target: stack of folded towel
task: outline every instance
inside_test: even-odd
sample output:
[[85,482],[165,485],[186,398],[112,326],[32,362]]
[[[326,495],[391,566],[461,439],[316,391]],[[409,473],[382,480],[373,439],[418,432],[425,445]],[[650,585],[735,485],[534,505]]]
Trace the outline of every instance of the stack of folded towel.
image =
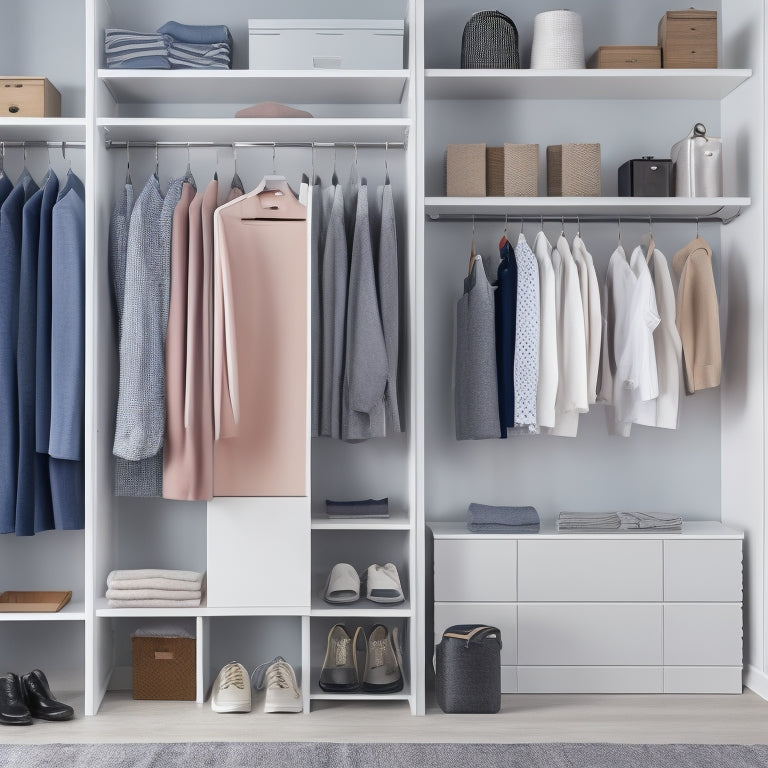
[[655,513],[629,512],[631,513],[620,513],[620,516],[622,528],[629,529],[641,529],[682,530],[682,517]]
[[467,514],[467,527],[471,532],[534,533],[539,532],[540,522],[537,510],[531,506],[494,506],[475,503],[470,503]]
[[155,69],[231,69],[232,55],[232,36],[226,25],[189,25],[171,21],[159,28],[156,33],[144,33],[121,29],[105,29],[105,44],[106,64],[108,68]]
[[388,497],[376,500],[372,499],[349,501],[340,501],[326,500],[326,513],[329,518],[389,518],[388,503]]
[[199,607],[202,598],[204,574],[189,571],[153,569],[111,571],[107,579],[107,589],[106,596],[111,608],[133,608],[137,607],[156,608],[168,608]]
[[621,522],[618,514],[614,512],[600,513],[560,512],[558,519],[558,530],[611,530],[620,528]]

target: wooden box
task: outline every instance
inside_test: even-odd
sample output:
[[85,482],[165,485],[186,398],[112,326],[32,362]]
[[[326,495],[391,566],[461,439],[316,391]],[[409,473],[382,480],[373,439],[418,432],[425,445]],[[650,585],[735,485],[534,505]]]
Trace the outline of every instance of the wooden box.
[[196,697],[196,642],[193,638],[177,637],[136,636],[132,637],[133,664],[133,698],[143,700],[177,700],[194,701]]
[[663,50],[662,61],[664,68],[718,68],[717,23],[717,11],[690,10],[668,11],[659,22],[658,31],[658,41]]
[[547,180],[549,196],[592,196],[597,197],[601,195],[601,151],[600,144],[571,144],[551,145],[547,147]]
[[618,69],[656,69],[662,67],[662,51],[661,46],[600,46],[589,60],[588,65],[591,68]]
[[25,77],[0,78],[0,117],[19,117],[23,118],[46,117],[59,117],[61,113],[61,97],[59,91],[45,78]]
[[488,147],[486,154],[486,175],[487,195],[494,197],[506,196],[531,197],[538,197],[538,166],[539,144],[519,144],[505,143],[503,147]]
[[457,144],[455,145],[448,145],[446,153],[446,196],[469,197],[486,197],[486,144]]
[[58,612],[71,601],[72,591],[5,591],[0,596],[0,612]]

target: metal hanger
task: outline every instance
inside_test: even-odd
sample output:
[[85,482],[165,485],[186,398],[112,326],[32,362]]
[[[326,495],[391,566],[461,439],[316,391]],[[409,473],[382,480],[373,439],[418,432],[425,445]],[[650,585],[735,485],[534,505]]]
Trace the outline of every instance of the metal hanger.
[[561,236],[565,238],[565,227],[564,216],[561,216]]
[[237,148],[235,143],[232,144],[234,167],[234,171],[232,180],[231,185],[231,190],[236,188],[242,190],[244,193],[244,186],[242,181],[238,174],[237,165]]
[[191,166],[191,159],[190,144],[188,141],[187,146],[187,165],[183,181],[186,183],[190,183],[196,190],[196,182],[192,173]]
[[132,182],[130,172],[130,142],[126,142],[126,160],[127,158],[126,172],[125,185],[132,185]]
[[700,220],[698,216],[696,219],[696,239],[700,238]]
[[618,220],[618,247],[622,247],[621,236],[621,219],[619,215]]
[[577,215],[577,237],[580,238],[581,238],[580,220],[580,216]]
[[333,154],[332,182],[333,187],[338,184],[337,169],[337,147],[334,142],[333,149],[334,153]]
[[505,212],[504,219],[504,227],[503,236],[505,239],[507,235],[508,221],[508,214],[509,213]]
[[475,243],[475,217],[473,213],[472,218],[472,232],[471,247],[469,263],[468,270],[468,276],[471,275],[472,269],[476,258]]
[[524,238],[524,217],[525,216],[521,215],[520,220],[520,225],[521,223],[520,230],[520,236]]
[[156,141],[155,146],[155,175],[159,182],[159,151],[158,144]]
[[389,184],[390,182],[388,166],[388,148],[389,142],[385,141],[384,163],[385,171],[385,184]]

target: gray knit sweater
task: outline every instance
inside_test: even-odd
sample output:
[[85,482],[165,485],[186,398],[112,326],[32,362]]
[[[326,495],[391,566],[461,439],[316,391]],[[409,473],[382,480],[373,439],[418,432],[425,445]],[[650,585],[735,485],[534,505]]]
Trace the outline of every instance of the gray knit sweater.
[[115,437],[113,451],[116,456],[135,461],[158,455],[163,445],[165,425],[165,339],[168,320],[170,292],[170,259],[173,212],[180,197],[183,179],[173,179],[164,198],[157,177],[152,175],[136,201],[131,215],[125,273],[124,306],[120,344],[120,382]]

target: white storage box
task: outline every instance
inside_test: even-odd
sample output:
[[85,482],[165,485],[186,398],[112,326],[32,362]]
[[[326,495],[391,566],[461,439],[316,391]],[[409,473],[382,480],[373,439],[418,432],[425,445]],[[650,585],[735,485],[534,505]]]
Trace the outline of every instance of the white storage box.
[[333,19],[304,20],[300,19],[249,19],[249,69],[403,69],[403,56],[404,22],[400,20]]

